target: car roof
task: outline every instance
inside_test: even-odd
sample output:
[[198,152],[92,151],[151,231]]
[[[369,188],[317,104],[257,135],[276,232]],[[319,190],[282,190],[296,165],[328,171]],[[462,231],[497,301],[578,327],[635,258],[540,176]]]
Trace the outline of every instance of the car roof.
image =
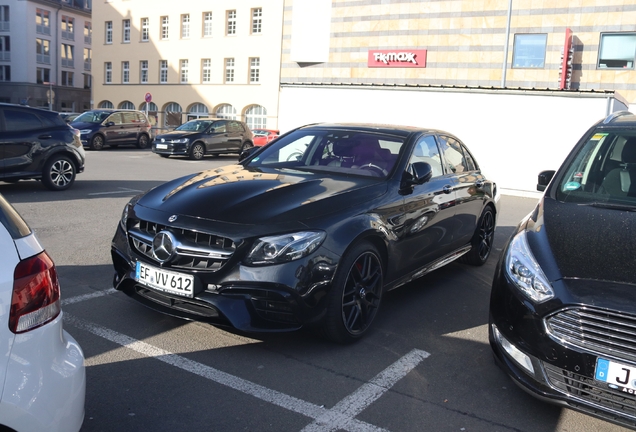
[[350,130],[363,132],[378,133],[403,137],[407,137],[415,133],[425,132],[434,133],[440,133],[453,136],[453,134],[435,129],[411,126],[407,126],[386,124],[362,123],[317,123],[315,124],[311,124],[301,127],[301,129],[329,129]]
[[28,110],[32,110],[43,113],[44,114],[55,115],[59,115],[59,113],[55,111],[50,111],[50,110],[38,107],[33,107],[26,105],[17,104],[5,103],[0,103],[0,107],[9,107],[23,109]]

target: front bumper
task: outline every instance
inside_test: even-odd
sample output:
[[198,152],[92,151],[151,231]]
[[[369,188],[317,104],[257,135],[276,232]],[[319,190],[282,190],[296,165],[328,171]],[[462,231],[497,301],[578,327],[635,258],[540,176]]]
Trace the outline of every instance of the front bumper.
[[[595,370],[598,354],[550,336],[544,318],[552,313],[539,312],[532,303],[524,297],[506,276],[500,261],[494,278],[491,297],[489,327],[489,340],[497,363],[513,380],[521,388],[539,399],[573,409],[636,430],[636,393],[612,388],[606,383],[595,380]],[[582,308],[581,305],[560,305],[553,312],[571,307]],[[625,364],[633,364],[633,361],[613,358]]]
[[339,257],[322,247],[307,257],[287,263],[265,266],[246,266],[241,261],[241,249],[220,269],[213,271],[186,270],[170,268],[169,270],[194,275],[194,296],[189,298],[160,291],[141,284],[135,278],[135,268],[137,260],[161,268],[160,264],[139,253],[132,247],[124,230],[119,225],[113,239],[111,252],[115,271],[113,282],[115,288],[124,292],[148,307],[163,313],[181,318],[231,326],[241,331],[254,332],[269,332],[292,331],[321,320],[326,308],[326,302]]
[[190,142],[186,143],[160,143],[167,148],[157,148],[157,143],[153,142],[152,146],[152,150],[154,153],[168,155],[188,155],[190,150]]

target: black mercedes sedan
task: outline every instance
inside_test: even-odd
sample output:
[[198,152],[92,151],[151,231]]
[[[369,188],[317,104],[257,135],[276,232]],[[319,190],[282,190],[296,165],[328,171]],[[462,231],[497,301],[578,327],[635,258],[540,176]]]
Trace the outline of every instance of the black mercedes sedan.
[[522,221],[505,248],[497,267],[491,292],[489,338],[497,361],[520,387],[541,399],[558,404],[632,428],[636,428],[636,258],[636,116],[628,112],[618,112],[595,124],[579,141],[558,171],[544,171],[539,176],[538,190],[546,190],[533,212]]
[[499,194],[496,185],[482,174],[474,157],[460,140],[447,132],[412,127],[348,124],[318,124],[297,128],[264,147],[254,147],[236,164],[193,174],[166,183],[136,197],[126,205],[112,242],[112,257],[115,269],[113,286],[159,312],[188,319],[200,320],[253,332],[288,331],[310,326],[329,339],[341,343],[356,341],[368,331],[377,314],[383,294],[459,258],[472,265],[483,265],[491,253],[498,209]]

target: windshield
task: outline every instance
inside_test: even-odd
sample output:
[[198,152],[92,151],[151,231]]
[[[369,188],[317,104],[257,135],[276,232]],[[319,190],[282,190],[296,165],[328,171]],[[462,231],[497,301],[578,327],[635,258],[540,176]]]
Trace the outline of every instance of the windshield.
[[74,122],[95,123],[100,123],[109,116],[110,113],[106,112],[99,112],[89,111],[80,115],[74,119]]
[[388,176],[396,161],[404,142],[401,138],[368,132],[356,131],[316,129],[301,129],[293,132],[273,142],[246,164],[250,167],[291,168],[295,169],[382,177]]
[[580,150],[567,170],[556,191],[557,199],[563,201],[599,205],[606,203],[632,206],[636,205],[636,131],[614,132],[596,132]]
[[212,123],[211,121],[207,120],[208,121],[200,120],[192,120],[181,125],[174,130],[181,131],[190,131],[194,132],[207,130]]

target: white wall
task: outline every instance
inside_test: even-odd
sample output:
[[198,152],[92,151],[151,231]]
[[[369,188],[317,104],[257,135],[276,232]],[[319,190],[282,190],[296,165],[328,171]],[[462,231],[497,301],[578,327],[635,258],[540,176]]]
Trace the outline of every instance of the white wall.
[[448,91],[424,91],[318,87],[303,87],[283,86],[280,92],[279,127],[282,132],[304,124],[319,122],[364,122],[409,125],[444,130],[454,134],[468,146],[486,175],[496,181],[505,193],[538,197],[536,190],[537,175],[542,170],[558,168],[573,146],[592,124],[605,117],[608,107],[608,96],[577,94],[567,97],[551,92],[542,93],[500,92],[487,93]]

